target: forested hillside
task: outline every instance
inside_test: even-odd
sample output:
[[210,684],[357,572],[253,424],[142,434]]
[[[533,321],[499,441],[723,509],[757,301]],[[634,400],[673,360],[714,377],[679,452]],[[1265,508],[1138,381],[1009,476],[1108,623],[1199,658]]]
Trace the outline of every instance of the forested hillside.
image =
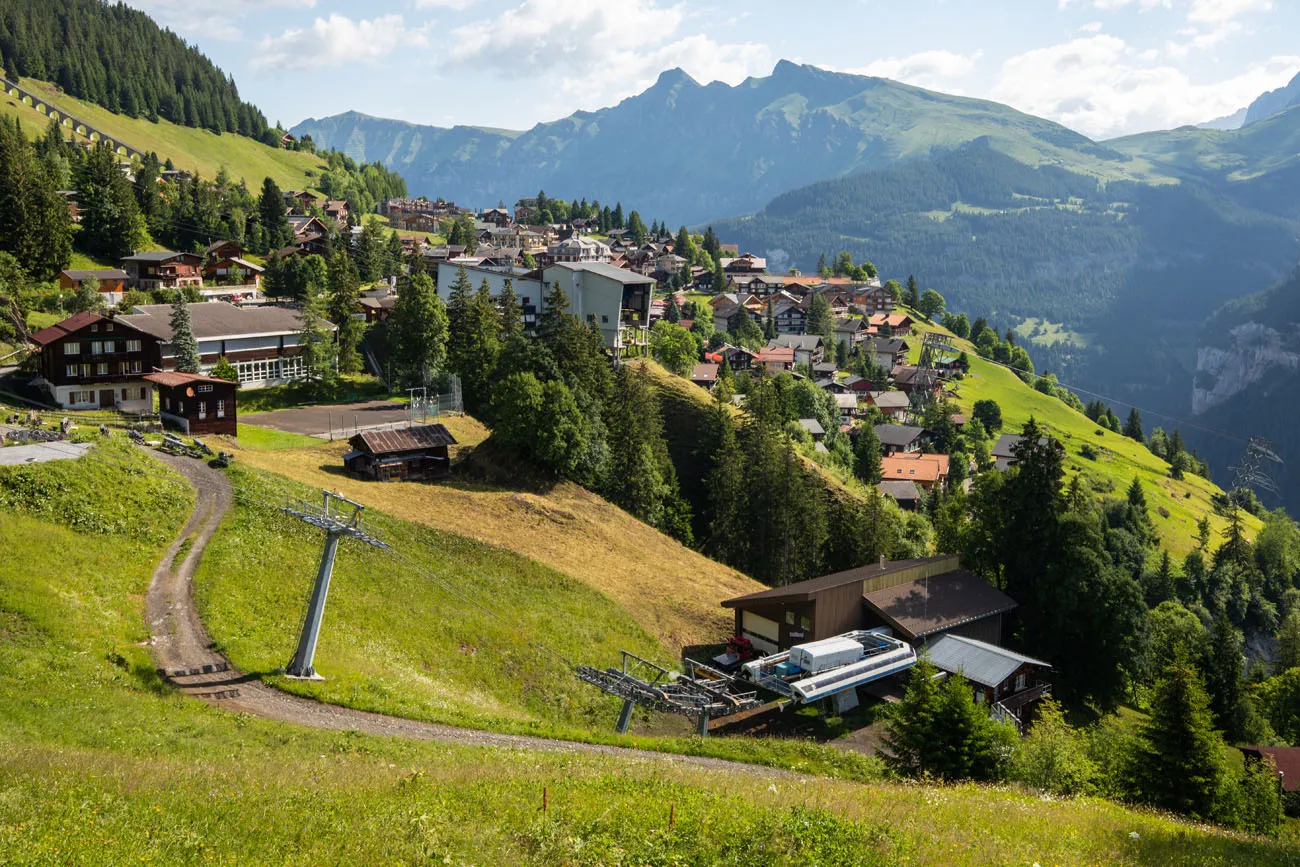
[[203,54],[170,31],[159,28],[150,17],[121,3],[110,4],[95,0],[8,0],[0,6],[0,57],[6,78],[30,77],[55,82],[68,93],[129,117],[162,118],[180,125],[267,139],[267,120],[255,106],[241,100],[235,84]]

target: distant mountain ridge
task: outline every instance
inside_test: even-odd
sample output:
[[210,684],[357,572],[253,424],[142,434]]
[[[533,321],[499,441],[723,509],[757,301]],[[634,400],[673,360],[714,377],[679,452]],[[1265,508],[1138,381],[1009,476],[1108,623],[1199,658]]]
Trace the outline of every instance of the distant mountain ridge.
[[1259,97],[1247,108],[1243,126],[1247,126],[1260,121],[1300,103],[1300,73],[1285,86],[1265,93]]
[[691,224],[755,210],[777,195],[809,183],[940,154],[978,139],[1028,165],[1057,164],[1102,177],[1144,177],[1131,159],[1062,126],[993,102],[942,94],[884,79],[834,72],[782,60],[767,77],[750,78],[733,87],[717,81],[703,86],[678,68],[663,73],[652,87],[611,107],[592,112],[581,111],[521,132],[460,125],[449,129],[369,117],[355,112],[301,122],[291,130],[363,161],[379,160],[406,176],[413,192],[486,207],[544,189],[553,195],[615,201],[639,208],[645,218]]

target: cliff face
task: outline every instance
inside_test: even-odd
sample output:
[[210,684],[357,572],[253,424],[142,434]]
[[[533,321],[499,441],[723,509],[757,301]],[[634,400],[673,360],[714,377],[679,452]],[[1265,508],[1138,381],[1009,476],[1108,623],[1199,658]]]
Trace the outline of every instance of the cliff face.
[[1286,323],[1281,331],[1258,321],[1248,321],[1230,329],[1222,346],[1203,345],[1198,348],[1196,377],[1193,392],[1193,413],[1200,415],[1243,392],[1275,370],[1289,372],[1300,369],[1300,323]]

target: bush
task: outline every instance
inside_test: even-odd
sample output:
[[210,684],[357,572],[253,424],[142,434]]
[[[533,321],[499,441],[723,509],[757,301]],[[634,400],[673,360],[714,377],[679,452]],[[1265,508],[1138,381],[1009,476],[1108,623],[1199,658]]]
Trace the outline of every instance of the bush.
[[1059,705],[1051,699],[1045,699],[1038,704],[1038,718],[1027,735],[1021,741],[1013,756],[1011,767],[1011,777],[1035,789],[1062,795],[1078,795],[1090,793],[1095,788],[1098,766],[1087,756],[1088,744],[1084,734],[1074,729],[1065,721]]

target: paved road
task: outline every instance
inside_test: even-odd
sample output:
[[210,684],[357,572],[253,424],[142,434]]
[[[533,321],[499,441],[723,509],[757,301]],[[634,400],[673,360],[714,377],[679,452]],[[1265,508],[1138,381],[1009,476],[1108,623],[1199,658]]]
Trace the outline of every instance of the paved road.
[[[685,756],[516,735],[506,735],[411,720],[335,706],[284,693],[236,669],[215,650],[193,603],[192,580],[195,568],[233,497],[227,476],[195,459],[154,453],[188,479],[198,492],[193,514],[163,558],[151,581],[146,600],[146,614],[151,631],[150,650],[157,667],[185,694],[226,709],[275,720],[329,730],[352,730],[417,740],[518,749],[623,756],[660,761],[690,767],[738,772],[767,777],[789,776],[789,772],[704,757]],[[173,563],[183,541],[196,533],[188,554],[180,564]]]
[[[0,448],[0,466],[9,466],[79,458],[89,450],[92,444],[82,443],[57,442],[57,443],[38,443]],[[1,434],[5,428],[0,428]]]
[[367,402],[337,405],[303,407],[269,412],[238,415],[240,422],[272,429],[311,436],[328,437],[332,429],[336,438],[345,438],[352,435],[355,431],[407,421],[409,416],[406,406],[388,401],[371,401]]

